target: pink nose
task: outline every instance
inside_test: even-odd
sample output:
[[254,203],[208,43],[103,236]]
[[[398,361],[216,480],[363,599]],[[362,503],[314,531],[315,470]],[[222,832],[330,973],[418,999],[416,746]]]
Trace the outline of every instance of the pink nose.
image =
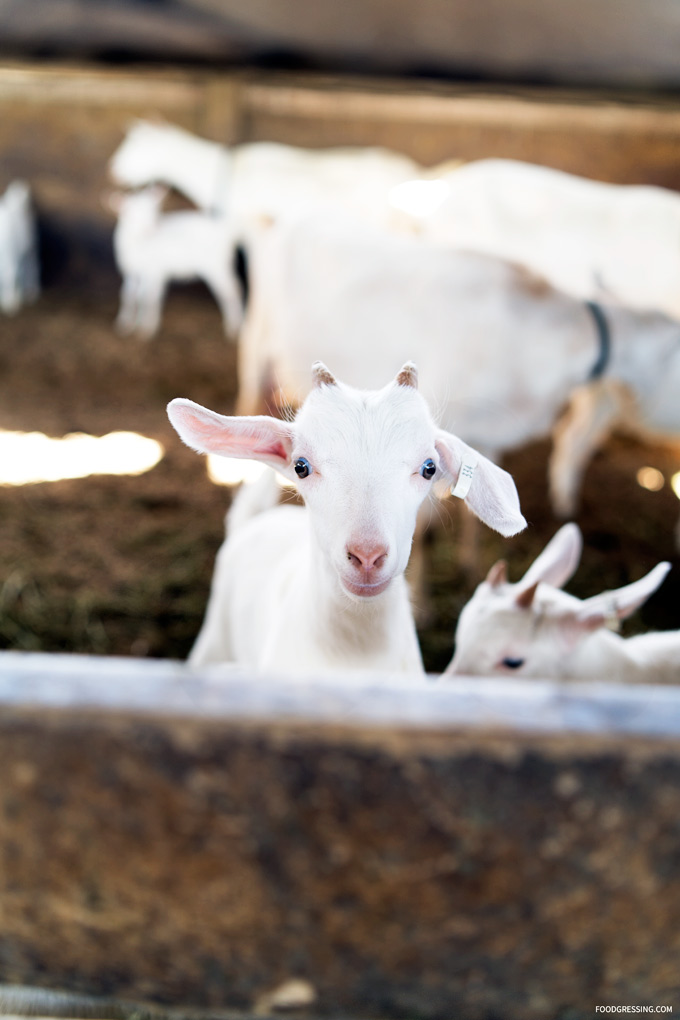
[[367,575],[373,572],[377,572],[383,565],[388,555],[388,549],[383,545],[354,543],[347,546],[347,556],[353,567],[357,570]]

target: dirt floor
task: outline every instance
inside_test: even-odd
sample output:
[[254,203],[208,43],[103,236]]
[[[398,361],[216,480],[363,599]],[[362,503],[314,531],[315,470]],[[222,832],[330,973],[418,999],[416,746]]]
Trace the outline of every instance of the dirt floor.
[[[93,476],[88,479],[0,488],[0,648],[184,658],[199,628],[205,606],[215,551],[220,543],[230,490],[208,481],[204,460],[183,446],[167,422],[164,405],[174,396],[187,396],[229,414],[236,391],[235,347],[225,341],[216,309],[207,293],[197,287],[173,291],[167,301],[162,332],[149,343],[117,336],[112,326],[116,311],[115,291],[94,297],[49,288],[35,307],[0,321],[0,429],[41,430],[55,437],[79,430],[99,436],[113,430],[133,430],[162,441],[167,454],[155,469],[138,477]],[[667,482],[680,466],[680,451],[615,439],[595,459],[588,473],[579,521],[587,541],[582,564],[569,589],[581,597],[634,580],[664,558],[675,566],[657,595],[626,626],[627,631],[680,627],[680,560],[672,539],[680,505]],[[546,442],[515,453],[504,465],[513,472],[530,529],[508,542],[483,528],[479,577],[466,576],[458,560],[459,521],[453,514],[426,547],[432,594],[431,620],[421,633],[426,669],[437,672],[449,661],[456,615],[491,562],[502,555],[509,560],[511,580],[519,577],[558,527],[546,504]],[[645,463],[663,471],[667,481],[660,492],[645,491],[636,483],[636,470]]]

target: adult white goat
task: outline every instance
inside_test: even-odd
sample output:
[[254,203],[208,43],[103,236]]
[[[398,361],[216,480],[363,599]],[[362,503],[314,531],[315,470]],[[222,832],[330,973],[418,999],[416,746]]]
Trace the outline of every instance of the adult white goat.
[[662,392],[668,353],[680,349],[678,325],[671,320],[622,308],[607,309],[612,345],[611,360],[603,367],[601,336],[591,309],[520,267],[490,256],[442,248],[328,213],[323,218],[308,214],[270,228],[254,226],[246,240],[250,266],[250,297],[240,338],[238,413],[256,413],[270,389],[280,387],[284,399],[297,404],[309,390],[308,366],[315,356],[339,362],[338,374],[352,384],[378,385],[394,362],[402,362],[417,348],[421,390],[441,423],[493,459],[529,441],[548,435],[569,394],[598,370],[626,379],[637,377],[637,385]]
[[136,188],[158,181],[174,187],[203,209],[224,211],[237,218],[263,214],[286,215],[297,209],[318,202],[337,202],[370,219],[387,217],[389,210],[389,193],[394,186],[419,174],[418,166],[407,157],[381,148],[338,148],[313,150],[275,143],[257,142],[228,147],[203,139],[174,125],[138,120],[131,125],[123,141],[112,157],[109,166],[112,177],[122,186]]
[[600,182],[537,165],[512,160],[488,159],[468,163],[442,176],[446,198],[418,221],[425,236],[438,243],[484,252],[520,262],[549,280],[553,285],[575,297],[618,302],[632,308],[658,310],[680,320],[680,195],[665,188],[640,185],[626,186]]
[[0,200],[0,306],[5,313],[14,314],[26,303],[33,302],[39,296],[39,273],[35,222],[29,187],[24,181],[16,180],[11,183]]
[[176,399],[167,407],[170,420],[184,441],[197,451],[262,461],[296,483],[307,507],[280,506],[243,523],[244,514],[235,510],[242,524],[228,535],[218,557],[206,619],[190,661],[197,665],[235,660],[264,669],[310,672],[344,668],[415,672],[423,670],[404,577],[418,508],[438,476],[453,480],[473,512],[504,535],[511,535],[525,527],[512,478],[451,434],[435,426],[423,397],[416,390],[416,367],[406,363],[394,381],[379,391],[359,391],[338,382],[319,362],[313,368],[314,387],[292,423],[269,417],[224,417],[186,399]]
[[[552,505],[561,517],[569,518],[576,512],[581,481],[591,455],[615,429],[626,429],[644,437],[676,439],[680,433],[680,329],[652,315],[655,311],[680,320],[680,195],[664,188],[609,184],[518,161],[493,159],[472,162],[446,173],[437,183],[444,200],[419,219],[424,236],[435,243],[489,253],[516,261],[543,275],[555,286],[577,298],[602,300],[608,305],[600,313],[600,332],[612,351],[602,376],[574,392],[566,415],[558,427],[549,469]],[[616,311],[615,304],[651,313],[631,332],[628,314]]]
[[226,226],[222,218],[198,211],[161,212],[167,189],[161,186],[151,186],[137,192],[113,194],[110,198],[110,207],[119,214],[113,237],[114,251],[118,267],[123,277],[117,327],[121,333],[135,332],[148,339],[160,326],[164,296],[170,282],[201,279],[210,288],[221,310],[225,331],[230,332],[239,327],[242,303],[237,292],[237,281],[231,267],[232,247]]
[[625,639],[607,628],[607,624],[627,617],[659,587],[671,566],[668,562],[658,564],[649,574],[632,584],[583,600],[559,590],[578,566],[582,544],[580,530],[572,523],[562,526],[518,584],[508,584],[505,561],[496,562],[460,614],[455,635],[456,652],[445,674],[520,676],[540,678],[662,682],[680,682],[680,631],[656,632]]

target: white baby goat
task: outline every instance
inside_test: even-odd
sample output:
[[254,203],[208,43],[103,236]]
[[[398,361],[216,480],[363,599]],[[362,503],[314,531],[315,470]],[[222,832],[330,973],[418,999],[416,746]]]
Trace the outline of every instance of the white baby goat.
[[573,522],[561,528],[518,584],[507,584],[505,561],[497,562],[461,612],[456,631],[456,650],[446,674],[532,677],[546,679],[563,679],[664,682],[680,682],[680,631],[656,632],[625,639],[606,627],[630,615],[659,587],[671,566],[662,562],[641,579],[619,589],[581,600],[560,590],[578,565],[582,544],[579,528]]
[[237,290],[237,282],[230,265],[232,242],[221,218],[197,211],[162,212],[162,203],[168,191],[163,186],[152,186],[135,193],[111,195],[110,205],[118,214],[113,240],[117,264],[123,278],[120,307],[116,325],[121,333],[136,332],[145,339],[156,333],[160,325],[163,300],[167,287],[171,281],[203,280],[212,292],[221,310],[225,332],[230,332],[240,325],[241,303]]
[[26,303],[33,302],[39,295],[39,275],[35,224],[29,188],[25,182],[17,180],[10,184],[0,199],[0,306],[5,313],[14,314]]
[[416,390],[416,367],[407,363],[392,383],[377,391],[359,391],[336,381],[321,362],[313,367],[314,386],[292,423],[265,416],[225,417],[182,398],[168,406],[170,420],[184,441],[199,452],[260,460],[296,483],[307,508],[282,506],[261,514],[230,532],[219,554],[205,624],[189,661],[196,665],[234,660],[263,669],[303,672],[354,669],[423,672],[404,575],[419,507],[437,477],[457,480],[458,492],[481,519],[507,536],[525,527],[512,478],[450,433],[436,428],[423,397]]

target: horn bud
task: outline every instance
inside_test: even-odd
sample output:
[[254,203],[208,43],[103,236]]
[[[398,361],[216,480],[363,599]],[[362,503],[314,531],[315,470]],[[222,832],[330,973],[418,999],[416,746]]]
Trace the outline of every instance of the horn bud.
[[486,581],[493,588],[499,587],[507,582],[507,564],[505,560],[501,559],[492,566],[487,574]]
[[317,361],[312,366],[312,378],[314,386],[320,386],[324,385],[333,386],[337,385],[337,381],[328,368],[321,361]]
[[412,362],[405,363],[396,377],[397,385],[411,387],[417,390],[418,382],[418,374],[416,365]]
[[532,606],[539,582],[536,582],[527,588],[520,591],[515,598],[515,602],[518,608],[523,609],[528,609]]

